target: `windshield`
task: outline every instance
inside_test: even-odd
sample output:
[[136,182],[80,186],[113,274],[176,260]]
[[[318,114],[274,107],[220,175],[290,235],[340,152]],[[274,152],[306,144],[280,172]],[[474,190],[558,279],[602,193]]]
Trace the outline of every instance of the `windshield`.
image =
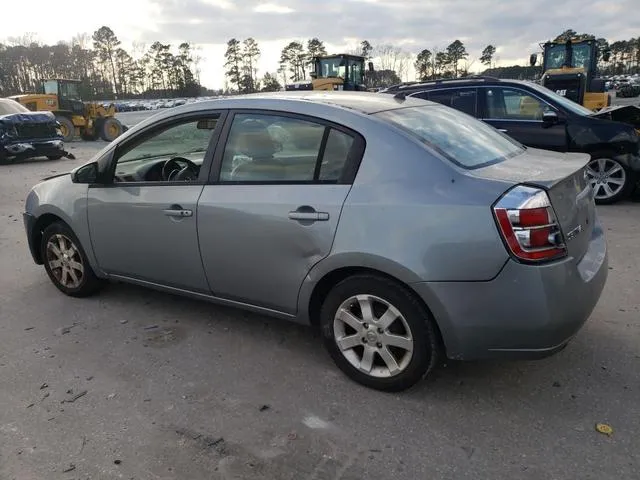
[[341,61],[342,59],[338,57],[332,58],[319,60],[319,71],[317,72],[319,77],[327,78],[330,77],[345,77],[345,66],[340,66]]
[[[585,43],[583,44],[577,44],[572,46],[573,53],[571,67],[582,68],[588,71],[590,62],[592,45]],[[565,62],[566,56],[566,44],[558,44],[548,47],[546,54],[546,69],[552,69],[561,68]]]
[[428,106],[403,108],[381,112],[375,115],[397,126],[415,137],[428,146],[434,149],[461,167],[469,169],[477,168],[504,160],[523,153],[525,147],[487,124],[452,108],[438,105]]
[[0,115],[6,115],[20,113],[27,113],[30,111],[25,107],[16,101],[9,99],[0,99]]
[[563,96],[558,94],[552,90],[532,82],[530,82],[529,86],[539,91],[544,95],[550,98],[559,104],[564,108],[570,111],[575,114],[583,116],[591,115],[595,112]]

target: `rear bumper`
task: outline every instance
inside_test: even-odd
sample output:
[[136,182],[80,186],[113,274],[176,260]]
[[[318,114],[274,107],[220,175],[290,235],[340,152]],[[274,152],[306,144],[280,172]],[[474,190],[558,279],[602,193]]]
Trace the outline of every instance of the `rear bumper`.
[[414,288],[431,308],[440,328],[449,358],[464,360],[494,358],[534,359],[549,356],[564,348],[578,332],[590,316],[602,293],[608,274],[608,255],[606,241],[602,226],[598,223],[594,228],[588,251],[580,261],[570,258],[542,266],[525,265],[509,260],[496,278],[488,282],[446,282],[413,284]]
[[57,156],[65,153],[63,140],[53,139],[51,140],[17,141],[12,143],[0,146],[0,157],[7,159],[20,159],[44,156]]

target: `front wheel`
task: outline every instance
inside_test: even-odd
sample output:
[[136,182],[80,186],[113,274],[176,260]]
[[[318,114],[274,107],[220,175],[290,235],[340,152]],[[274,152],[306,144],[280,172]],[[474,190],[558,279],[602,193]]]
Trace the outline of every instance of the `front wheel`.
[[430,314],[418,300],[406,288],[391,280],[378,275],[357,275],[348,278],[335,286],[326,297],[321,310],[321,325],[325,346],[337,366],[349,377],[359,383],[378,390],[396,392],[410,388],[431,372],[438,360],[440,348],[437,332]]
[[634,186],[635,180],[633,172],[617,161],[610,158],[598,158],[592,160],[587,167],[587,175],[594,192],[596,204],[611,204],[626,198],[631,192]]
[[45,229],[42,236],[41,253],[46,272],[54,285],[61,291],[67,295],[75,297],[84,297],[95,293],[103,286],[103,281],[97,278],[88,261],[86,255],[73,231],[65,224],[61,222],[55,222]]

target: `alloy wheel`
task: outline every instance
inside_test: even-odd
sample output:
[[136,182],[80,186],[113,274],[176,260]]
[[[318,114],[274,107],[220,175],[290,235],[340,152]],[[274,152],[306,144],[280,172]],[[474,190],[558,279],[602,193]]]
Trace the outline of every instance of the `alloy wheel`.
[[613,160],[604,158],[600,158],[590,162],[587,168],[587,175],[595,194],[596,200],[607,200],[619,195],[624,188],[627,181],[627,174],[623,167],[617,162]]
[[373,377],[386,378],[396,376],[405,370],[409,364],[413,355],[414,347],[414,342],[408,322],[397,308],[384,299],[370,295],[355,295],[344,301],[337,310],[333,322],[334,339],[341,353],[350,364],[360,371]]
[[52,236],[48,241],[46,247],[46,260],[51,271],[58,282],[64,287],[68,289],[76,289],[81,286],[84,276],[84,267],[82,257],[78,248],[67,236],[58,233]]

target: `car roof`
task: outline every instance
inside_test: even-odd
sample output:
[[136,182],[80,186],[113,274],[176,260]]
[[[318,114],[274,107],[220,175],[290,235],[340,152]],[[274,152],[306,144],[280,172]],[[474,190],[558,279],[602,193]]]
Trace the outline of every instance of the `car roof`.
[[452,79],[440,79],[422,82],[412,82],[390,86],[387,92],[391,93],[410,92],[440,88],[467,86],[493,85],[506,84],[530,85],[533,81],[510,79],[502,79],[495,77],[477,76]]
[[288,106],[298,105],[305,102],[309,102],[351,110],[367,115],[383,111],[414,106],[424,106],[434,103],[423,100],[410,98],[404,99],[372,92],[316,91],[280,92],[250,94],[224,97],[211,100],[206,100],[178,107],[181,112],[196,111],[209,108],[257,108],[266,109],[270,108],[286,110]]

